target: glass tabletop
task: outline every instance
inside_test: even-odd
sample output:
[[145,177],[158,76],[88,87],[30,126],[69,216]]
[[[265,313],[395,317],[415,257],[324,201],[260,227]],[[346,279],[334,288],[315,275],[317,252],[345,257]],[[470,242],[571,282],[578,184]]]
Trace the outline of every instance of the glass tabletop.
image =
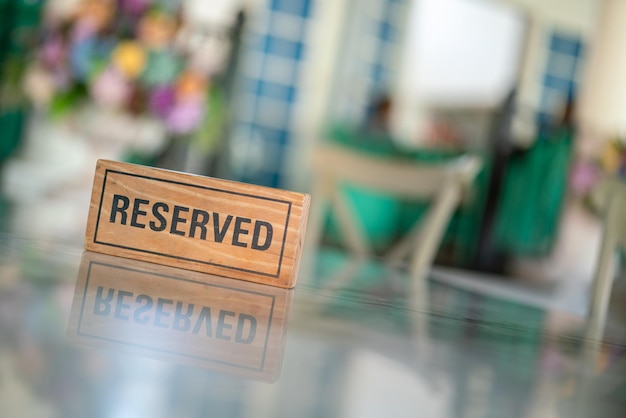
[[52,240],[25,238],[7,228],[0,235],[0,410],[3,417],[414,417],[623,417],[626,410],[626,368],[622,322],[605,331],[603,342],[585,340],[586,318],[520,296],[523,292],[490,292],[490,288],[514,286],[508,283],[480,286],[467,285],[474,279],[445,280],[432,273],[416,286],[402,270],[388,267],[376,260],[354,261],[338,250],[319,250],[303,262],[298,287],[288,290],[82,251],[81,243],[61,243]]

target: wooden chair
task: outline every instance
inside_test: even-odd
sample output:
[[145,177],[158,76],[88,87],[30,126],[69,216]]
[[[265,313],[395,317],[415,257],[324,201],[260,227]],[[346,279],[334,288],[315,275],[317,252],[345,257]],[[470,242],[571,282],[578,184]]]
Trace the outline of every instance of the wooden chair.
[[613,284],[617,272],[618,256],[618,250],[626,250],[626,183],[616,179],[609,179],[601,183],[592,194],[592,200],[595,206],[599,208],[603,214],[603,232],[600,251],[592,284],[592,290],[589,305],[588,324],[586,338],[593,344],[596,352],[603,337]]
[[591,398],[597,393],[598,377],[598,367],[604,336],[613,284],[617,273],[618,259],[618,250],[626,250],[626,184],[622,181],[615,179],[607,179],[597,186],[591,196],[592,205],[599,209],[603,216],[602,228],[603,232],[600,250],[593,279],[589,304],[587,323],[580,364],[579,389],[579,411],[588,412],[593,405]]
[[480,158],[472,156],[465,156],[454,159],[449,162],[436,164],[426,164],[392,158],[375,157],[332,144],[324,144],[318,148],[314,156],[313,165],[315,172],[314,186],[312,193],[312,205],[307,236],[309,249],[319,246],[324,223],[325,210],[327,203],[335,215],[342,235],[349,251],[358,258],[366,258],[373,255],[354,209],[340,189],[343,184],[354,185],[381,192],[410,200],[425,200],[433,202],[423,217],[387,255],[387,262],[398,263],[408,256],[409,260],[408,269],[413,282],[421,278],[430,267],[450,219],[479,170],[481,166]]

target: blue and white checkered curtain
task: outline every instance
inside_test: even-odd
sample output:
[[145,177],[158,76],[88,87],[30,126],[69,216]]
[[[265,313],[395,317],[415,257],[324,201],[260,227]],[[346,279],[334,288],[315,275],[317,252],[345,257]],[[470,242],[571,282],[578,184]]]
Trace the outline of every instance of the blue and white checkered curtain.
[[339,59],[338,72],[335,85],[336,99],[332,105],[331,115],[337,119],[354,124],[359,124],[365,121],[372,100],[381,95],[390,93],[392,81],[397,72],[399,44],[405,30],[409,0],[350,0],[349,13],[346,24],[345,33]]
[[562,114],[565,105],[569,99],[575,97],[580,79],[580,71],[584,57],[585,47],[580,37],[557,32],[553,32],[549,38],[547,63],[542,82],[542,90],[538,115],[538,122],[540,126],[548,126]]
[[230,176],[237,180],[279,188],[283,183],[283,169],[287,148],[293,140],[294,106],[299,99],[299,87],[302,63],[306,54],[306,37],[314,5],[314,0],[269,0],[257,16],[252,17],[247,39],[242,49],[243,53],[240,67],[238,71],[234,114],[235,120],[230,140],[229,156]]

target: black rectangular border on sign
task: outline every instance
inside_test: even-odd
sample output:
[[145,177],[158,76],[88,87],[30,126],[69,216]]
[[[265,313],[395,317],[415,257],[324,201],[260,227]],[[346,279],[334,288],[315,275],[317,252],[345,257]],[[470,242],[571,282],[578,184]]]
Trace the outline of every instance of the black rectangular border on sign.
[[[223,285],[211,284],[189,279],[137,269],[130,268],[96,261],[90,261],[87,272],[76,332],[79,336],[95,339],[131,346],[137,347],[153,351],[167,353],[199,360],[217,363],[260,372],[264,371],[267,349],[275,305],[275,296],[253,291],[240,289]],[[271,299],[271,305],[269,313],[267,329],[260,365],[258,368],[238,364],[189,354],[184,354],[176,351],[151,347],[137,343],[133,343],[118,339],[99,336],[80,331],[81,327],[91,272],[93,265],[97,265],[120,269],[144,274],[196,284],[209,286],[266,297]]]
[[[228,269],[250,273],[273,278],[279,278],[281,270],[289,222],[292,203],[288,201],[261,196],[257,196],[249,194],[194,184],[148,176],[124,172],[119,170],[105,169],[101,195],[99,201],[98,210],[94,235],[94,243],[119,248],[156,255],[187,261],[200,263]],[[198,188],[215,192],[218,192],[281,203],[288,205],[287,214],[278,265],[276,274],[268,273],[205,261],[178,256],[116,244],[102,241],[98,241],[97,237],[103,201],[107,179],[109,173],[124,175],[184,186]]]

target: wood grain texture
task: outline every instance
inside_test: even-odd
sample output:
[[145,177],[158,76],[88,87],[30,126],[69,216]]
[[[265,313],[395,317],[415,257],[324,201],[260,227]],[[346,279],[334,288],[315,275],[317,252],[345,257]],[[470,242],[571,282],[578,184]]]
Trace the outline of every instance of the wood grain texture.
[[87,250],[208,273],[286,288],[295,287],[310,203],[310,195],[123,163],[101,160],[97,163],[86,231],[85,246]]
[[256,380],[275,381],[280,374],[285,346],[287,323],[294,291],[107,255],[85,252],[82,258],[67,330],[68,340],[77,345],[139,355],[173,363],[196,367]]

